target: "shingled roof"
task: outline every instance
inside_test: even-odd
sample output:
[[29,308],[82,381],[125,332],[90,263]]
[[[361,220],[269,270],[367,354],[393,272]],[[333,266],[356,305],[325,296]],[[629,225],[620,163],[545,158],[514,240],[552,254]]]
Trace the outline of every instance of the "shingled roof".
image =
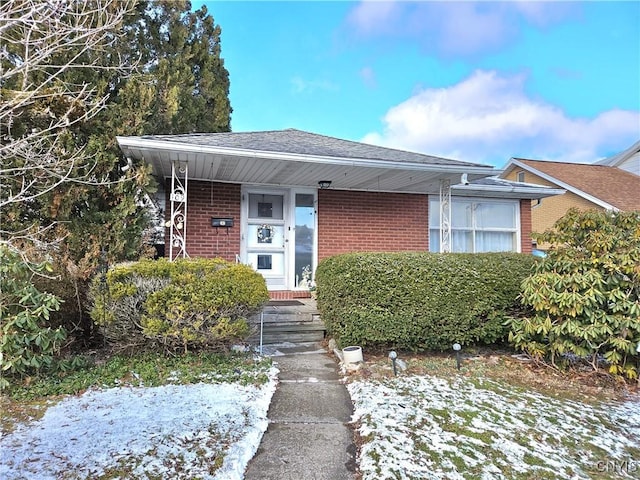
[[515,158],[511,162],[559,186],[582,196],[590,196],[616,208],[625,211],[640,210],[640,177],[621,169],[609,166],[594,164],[582,164],[523,159]]
[[202,133],[174,135],[149,135],[140,138],[158,141],[177,142],[192,145],[231,148],[256,151],[343,158],[383,160],[397,162],[418,163],[436,165],[486,167],[490,171],[493,167],[476,163],[460,161],[418,153],[378,146],[311,133],[295,129],[243,132]]

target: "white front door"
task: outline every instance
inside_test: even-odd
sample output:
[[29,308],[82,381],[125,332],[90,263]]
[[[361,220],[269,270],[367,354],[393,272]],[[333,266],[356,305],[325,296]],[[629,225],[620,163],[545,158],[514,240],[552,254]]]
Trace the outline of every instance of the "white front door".
[[269,290],[283,290],[308,289],[310,277],[315,268],[317,239],[316,232],[316,191],[308,189],[278,189],[255,187],[243,187],[242,198],[242,238],[241,261],[250,265],[265,277]]
[[262,189],[247,189],[243,194],[244,223],[243,244],[244,250],[243,261],[251,266],[265,277],[269,289],[287,289],[286,275],[288,268],[287,254],[288,234],[288,192],[280,190]]

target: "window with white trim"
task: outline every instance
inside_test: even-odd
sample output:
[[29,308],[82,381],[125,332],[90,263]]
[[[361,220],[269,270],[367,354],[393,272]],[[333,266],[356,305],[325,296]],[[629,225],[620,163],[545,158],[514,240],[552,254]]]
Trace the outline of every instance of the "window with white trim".
[[[451,197],[451,251],[475,253],[488,252],[519,251],[519,202],[515,200],[498,200]],[[440,252],[440,210],[438,197],[431,197],[429,201],[429,238],[430,252]]]

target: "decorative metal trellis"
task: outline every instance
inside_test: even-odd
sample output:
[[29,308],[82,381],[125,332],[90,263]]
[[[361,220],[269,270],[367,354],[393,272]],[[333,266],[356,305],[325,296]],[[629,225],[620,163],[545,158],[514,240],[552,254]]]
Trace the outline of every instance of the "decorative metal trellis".
[[172,167],[170,202],[171,207],[170,230],[169,257],[170,261],[180,257],[188,257],[186,246],[187,218],[188,166],[186,162],[173,161]]
[[451,185],[449,179],[444,179],[440,181],[439,203],[440,211],[440,253],[447,253],[451,252]]

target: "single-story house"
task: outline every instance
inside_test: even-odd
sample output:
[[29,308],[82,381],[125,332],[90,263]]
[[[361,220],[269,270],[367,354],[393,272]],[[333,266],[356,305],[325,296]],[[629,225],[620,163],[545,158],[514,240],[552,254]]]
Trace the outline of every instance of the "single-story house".
[[[563,195],[540,199],[534,203],[532,210],[532,231],[540,233],[548,229],[572,207],[581,210],[640,211],[640,176],[618,167],[599,162],[594,164],[583,164],[512,158],[505,167],[500,177],[507,180],[521,182],[554,188],[561,188],[567,192]],[[628,168],[634,167],[633,155],[626,157]],[[547,245],[539,245],[541,249]],[[640,148],[639,142],[635,148]]]
[[494,178],[497,172],[490,166],[381,147],[291,129],[276,131],[117,137],[118,142],[126,157],[147,161],[165,192],[165,256],[218,257],[249,264],[264,275],[273,300],[308,296],[309,282],[319,260],[335,254],[358,251],[504,251],[531,252],[531,201],[563,193],[561,189],[523,184]]

